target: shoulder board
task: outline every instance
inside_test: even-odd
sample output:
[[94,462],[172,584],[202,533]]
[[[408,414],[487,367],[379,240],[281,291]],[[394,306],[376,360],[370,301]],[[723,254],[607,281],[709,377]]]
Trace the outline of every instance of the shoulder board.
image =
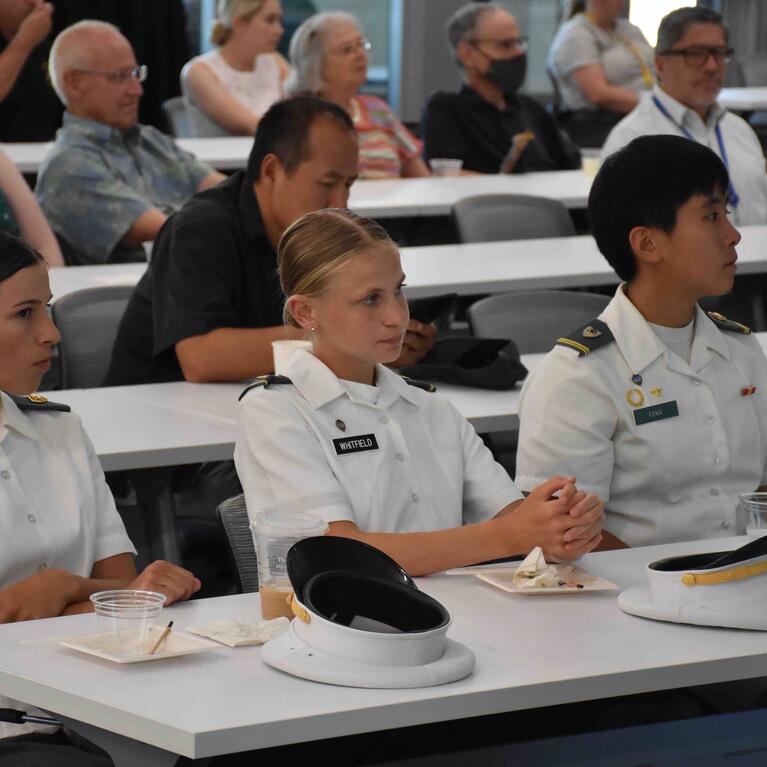
[[600,320],[594,319],[584,326],[558,339],[556,345],[563,346],[578,351],[579,357],[583,357],[596,350],[613,342],[614,337],[607,324]]
[[33,411],[37,412],[44,411],[48,411],[71,412],[70,406],[62,403],[51,402],[45,396],[38,394],[19,395],[7,394],[14,402],[21,411]]
[[289,384],[293,383],[288,377],[280,375],[265,375],[257,378],[240,394],[238,401],[243,399],[246,394],[253,389],[261,387],[268,389],[270,385]]
[[707,316],[713,321],[716,326],[722,330],[744,334],[749,334],[752,332],[750,327],[727,318],[723,315],[717,312],[707,312]]
[[430,393],[433,393],[437,391],[437,387],[430,383],[422,381],[412,379],[406,376],[401,376],[402,378],[407,384],[423,390]]

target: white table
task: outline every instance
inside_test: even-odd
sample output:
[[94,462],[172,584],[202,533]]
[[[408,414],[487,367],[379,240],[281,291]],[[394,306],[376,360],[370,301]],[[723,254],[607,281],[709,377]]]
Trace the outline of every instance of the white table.
[[[221,648],[199,655],[126,667],[110,665],[59,647],[49,638],[95,630],[92,616],[75,616],[7,625],[0,630],[0,693],[55,713],[104,746],[117,760],[117,765],[172,765],[178,755],[201,757],[325,738],[603,698],[767,675],[767,648],[763,633],[676,625],[640,619],[620,612],[613,592],[545,597],[523,597],[506,594],[467,576],[442,576],[419,579],[418,585],[444,603],[454,620],[448,635],[472,648],[477,657],[477,670],[467,679],[440,687],[410,690],[365,690],[322,685],[291,677],[264,665],[259,647]],[[668,555],[735,548],[743,539],[723,539],[587,555],[581,564],[592,573],[608,578],[623,588],[644,583],[646,563]],[[252,594],[180,604],[163,613],[180,628],[218,618],[258,614],[258,595]]]
[[[553,289],[616,284],[620,281],[597,248],[593,237],[589,236],[402,248],[402,261],[407,279],[406,295],[415,298],[452,292],[464,295],[504,292],[525,289]],[[136,284],[146,269],[146,263],[54,268],[49,272],[54,300],[75,290],[90,287],[118,284]],[[743,238],[738,248],[738,274],[767,273],[767,225],[741,227]]]
[[741,87],[723,88],[720,92],[717,99],[722,106],[733,111],[754,111],[767,109],[767,86],[762,87]]

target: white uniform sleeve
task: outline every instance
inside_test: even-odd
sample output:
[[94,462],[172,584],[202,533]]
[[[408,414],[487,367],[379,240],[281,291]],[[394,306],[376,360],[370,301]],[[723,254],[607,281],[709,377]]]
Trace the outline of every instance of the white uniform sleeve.
[[93,486],[93,497],[95,501],[95,514],[94,563],[115,555],[125,553],[136,554],[136,550],[127,534],[123,523],[116,508],[113,496],[105,480],[103,469],[88,436],[83,429],[82,434],[86,456],[88,460]]
[[494,460],[492,454],[469,422],[453,408],[459,426],[464,465],[463,500],[462,504],[463,514],[463,524],[471,524],[481,522],[494,517],[509,504],[522,498],[522,494],[504,468]]
[[238,437],[234,454],[235,466],[243,488],[250,517],[261,510],[276,508],[283,510],[309,512],[316,514],[329,522],[345,520],[355,521],[349,497],[333,471],[313,428],[301,412],[297,402],[292,400],[294,392],[261,389],[250,392],[240,403]]
[[614,463],[614,448],[612,440],[618,421],[618,415],[612,399],[587,360],[577,358],[574,352],[558,347],[549,353],[525,385],[520,404],[520,432],[517,459],[517,487],[528,492],[554,475],[575,476],[579,489],[598,494],[606,503],[609,499]]

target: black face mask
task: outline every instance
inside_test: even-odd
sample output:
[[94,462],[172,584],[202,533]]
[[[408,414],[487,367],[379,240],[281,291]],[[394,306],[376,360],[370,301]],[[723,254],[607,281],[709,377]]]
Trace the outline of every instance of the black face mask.
[[527,65],[527,57],[524,53],[509,59],[491,59],[489,67],[485,75],[491,82],[501,89],[504,94],[515,95],[525,80]]

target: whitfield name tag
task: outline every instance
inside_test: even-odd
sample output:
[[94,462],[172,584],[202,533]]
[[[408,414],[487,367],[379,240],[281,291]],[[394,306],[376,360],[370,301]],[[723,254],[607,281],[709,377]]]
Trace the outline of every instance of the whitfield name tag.
[[342,455],[380,449],[379,448],[374,434],[361,435],[344,438],[334,439],[333,444],[337,455]]
[[667,402],[642,408],[636,409],[633,412],[634,419],[637,426],[644,425],[656,421],[677,417],[679,412],[676,400]]

